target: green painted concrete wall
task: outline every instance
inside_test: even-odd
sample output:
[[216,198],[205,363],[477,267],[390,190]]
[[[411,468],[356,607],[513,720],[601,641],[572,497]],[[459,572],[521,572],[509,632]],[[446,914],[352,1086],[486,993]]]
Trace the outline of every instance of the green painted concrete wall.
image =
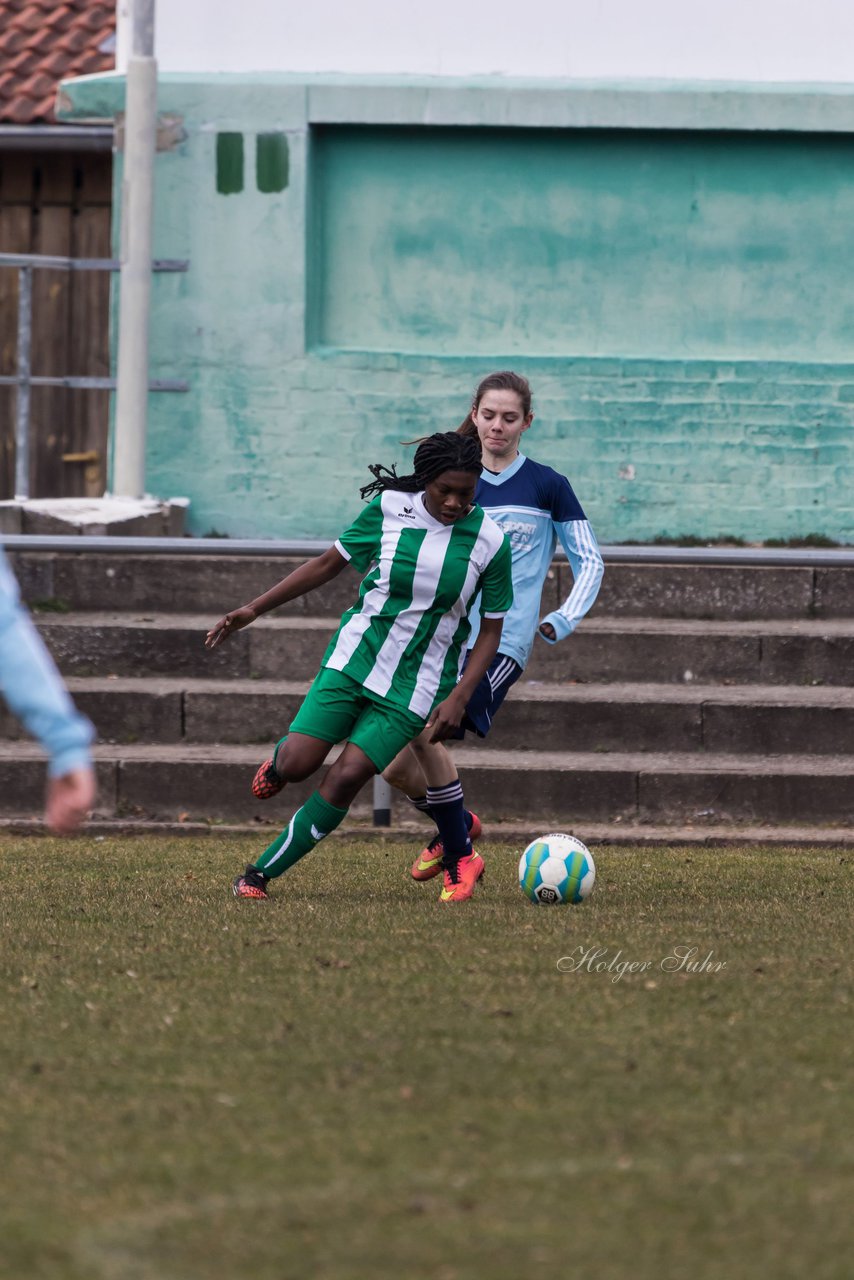
[[[276,537],[333,537],[356,510],[368,462],[405,459],[400,440],[459,423],[478,378],[495,367],[516,367],[533,381],[536,415],[527,451],[569,473],[603,541],[733,533],[752,541],[817,532],[854,542],[850,493],[854,479],[854,308],[847,285],[854,265],[854,138],[836,123],[818,133],[825,107],[805,96],[802,132],[772,130],[765,100],[752,101],[764,131],[750,130],[751,94],[708,109],[642,104],[638,120],[663,113],[655,128],[589,127],[620,116],[609,99],[596,117],[588,101],[567,104],[567,93],[457,90],[456,105],[433,89],[309,83],[292,77],[172,77],[161,81],[159,110],[173,119],[157,163],[155,255],[191,259],[189,273],[155,279],[151,342],[153,377],[187,377],[191,393],[150,397],[148,488],[161,496],[189,495],[193,531]],[[119,77],[99,77],[67,85],[70,116],[120,112],[124,85]]]
[[695,134],[621,130],[377,129],[348,127],[319,130],[314,147],[314,192],[320,228],[317,341],[339,347],[477,354],[562,355],[568,352],[670,358],[731,356],[785,359],[846,359],[854,350],[854,306],[839,278],[854,280],[854,137],[798,138],[750,134]]

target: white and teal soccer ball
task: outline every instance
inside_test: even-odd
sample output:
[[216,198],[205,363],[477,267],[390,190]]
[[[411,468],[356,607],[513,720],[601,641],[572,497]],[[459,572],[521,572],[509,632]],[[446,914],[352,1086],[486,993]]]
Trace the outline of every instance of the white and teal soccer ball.
[[519,865],[519,883],[524,894],[534,903],[545,904],[578,903],[590,896],[595,880],[595,864],[590,852],[582,842],[573,836],[561,833],[552,833],[537,838],[529,844],[522,854]]

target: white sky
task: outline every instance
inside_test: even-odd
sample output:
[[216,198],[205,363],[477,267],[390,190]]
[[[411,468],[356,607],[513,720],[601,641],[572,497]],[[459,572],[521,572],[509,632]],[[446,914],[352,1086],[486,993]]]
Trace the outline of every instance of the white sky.
[[[494,74],[589,79],[633,79],[854,82],[854,0],[640,0],[446,0],[243,0],[238,4],[215,0],[157,0],[156,52],[163,71],[246,71],[261,70],[469,76]],[[132,0],[119,0],[121,60],[125,52],[127,30],[120,17]]]

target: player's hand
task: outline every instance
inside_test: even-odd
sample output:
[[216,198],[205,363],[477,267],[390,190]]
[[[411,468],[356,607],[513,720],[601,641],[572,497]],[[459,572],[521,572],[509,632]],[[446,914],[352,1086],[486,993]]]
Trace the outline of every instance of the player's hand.
[[426,725],[427,741],[433,743],[442,741],[450,736],[460,725],[465,708],[465,703],[455,691],[434,709]]
[[206,635],[205,644],[206,649],[212,649],[235,632],[251,624],[256,618],[255,611],[246,605],[225,615]]
[[539,634],[550,641],[556,641],[557,637],[553,625],[547,622],[542,622],[539,627]]
[[78,828],[88,817],[95,800],[96,789],[94,770],[90,767],[82,767],[61,776],[48,779],[46,799],[45,822],[51,831],[59,835],[69,834]]

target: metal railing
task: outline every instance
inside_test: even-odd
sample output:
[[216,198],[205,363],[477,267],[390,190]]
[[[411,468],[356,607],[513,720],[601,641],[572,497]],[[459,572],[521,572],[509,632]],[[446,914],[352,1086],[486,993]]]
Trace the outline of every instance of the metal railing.
[[[185,555],[247,557],[309,557],[322,554],[332,545],[332,540],[306,539],[289,540],[191,537],[100,536],[17,534],[0,536],[0,542],[9,551],[134,555]],[[651,564],[662,565],[811,568],[854,568],[854,547],[822,548],[786,548],[709,546],[697,547],[603,544],[600,548],[606,564],[634,565]],[[556,561],[566,561],[566,554],[559,546],[553,555]]]
[[[29,497],[30,427],[31,388],[35,386],[58,387],[89,390],[96,389],[115,390],[115,378],[80,376],[49,376],[33,375],[31,365],[33,271],[40,269],[76,271],[119,271],[122,265],[117,259],[80,258],[46,255],[0,253],[0,267],[18,269],[17,370],[16,375],[0,375],[0,385],[17,387],[16,410],[15,501],[26,501]],[[149,391],[187,392],[190,388],[186,380],[150,380]],[[151,267],[154,272],[183,272],[189,268],[188,260],[154,260]]]

